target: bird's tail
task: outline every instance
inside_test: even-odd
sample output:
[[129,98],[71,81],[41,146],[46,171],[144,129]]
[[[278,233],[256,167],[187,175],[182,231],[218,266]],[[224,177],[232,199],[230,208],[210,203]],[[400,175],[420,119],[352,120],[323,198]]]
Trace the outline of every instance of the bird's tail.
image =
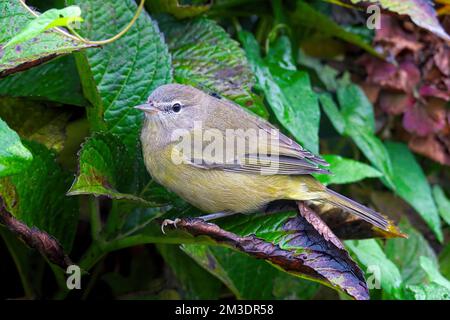
[[356,215],[362,219],[372,224],[377,227],[387,231],[390,231],[391,225],[389,221],[379,213],[348,198],[330,189],[326,189],[326,196],[323,200],[333,205]]

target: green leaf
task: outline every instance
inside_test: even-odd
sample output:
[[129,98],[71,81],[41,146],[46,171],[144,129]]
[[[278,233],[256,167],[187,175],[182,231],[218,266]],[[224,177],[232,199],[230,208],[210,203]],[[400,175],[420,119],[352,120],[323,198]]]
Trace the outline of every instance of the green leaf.
[[44,146],[34,142],[26,142],[25,146],[30,150],[33,155],[33,160],[26,170],[21,171],[20,173],[10,177],[0,179],[0,193],[4,199],[8,210],[17,218],[31,227],[36,227],[48,233],[60,241],[66,252],[70,251],[75,234],[78,220],[78,202],[73,198],[66,197],[65,193],[69,186],[71,179],[71,175],[63,171],[55,161],[55,155]]
[[265,96],[278,120],[305,148],[314,153],[318,153],[318,136],[320,117],[320,111],[318,103],[318,99],[311,86],[308,74],[306,72],[288,69],[285,68],[283,63],[279,64],[271,63],[274,59],[267,57],[264,59],[260,56],[259,45],[252,34],[244,31],[240,33],[240,38],[257,79],[259,85],[265,93]]
[[372,105],[365,94],[360,87],[352,83],[345,78],[340,81],[340,85],[337,89],[337,96],[339,104],[341,108],[340,111],[347,124],[346,129],[351,131],[352,127],[364,128],[372,134],[375,130],[375,125],[374,114]]
[[346,121],[345,119],[340,112],[340,111],[337,105],[334,101],[330,94],[326,93],[323,93],[319,95],[319,100],[324,111],[327,115],[329,119],[338,133],[342,135],[344,133],[346,126]]
[[441,228],[441,224],[438,211],[434,202],[430,186],[422,169],[406,145],[399,143],[388,142],[385,144],[392,162],[393,172],[392,180],[394,184],[394,190],[398,195],[413,206],[428,225],[434,233],[439,241],[443,242],[443,236]]
[[71,113],[62,108],[52,108],[48,105],[33,101],[23,99],[11,98],[0,98],[0,116],[7,121],[10,125],[22,138],[38,142],[58,153],[63,149],[66,139],[66,126],[71,115]]
[[67,27],[72,23],[76,21],[84,21],[81,17],[81,11],[79,7],[75,6],[71,6],[61,9],[51,9],[41,14],[37,17],[31,20],[25,25],[21,31],[12,38],[4,45],[4,49],[9,46],[17,45],[24,42],[29,40],[41,34],[46,30],[56,27],[61,26]]
[[447,278],[450,279],[450,244],[448,243],[444,248],[440,254],[439,257],[439,262],[442,274]]
[[440,186],[436,185],[433,188],[433,196],[439,210],[440,215],[445,222],[449,225],[450,225],[450,199],[447,198],[443,190]]
[[370,166],[360,162],[351,159],[347,159],[337,155],[323,155],[324,160],[330,164],[329,170],[333,173],[330,175],[315,175],[316,178],[322,183],[326,185],[331,184],[343,184],[356,182],[362,180],[366,178],[371,178],[380,177],[384,175],[377,170]]
[[371,271],[367,276],[378,276],[381,278],[376,279],[381,285],[381,287],[389,296],[394,297],[398,296],[402,281],[401,273],[394,263],[386,257],[385,253],[383,252],[381,248],[375,240],[352,240],[350,241],[345,241],[346,246],[354,253],[359,261],[367,268],[367,272]]
[[366,2],[379,3],[384,8],[393,12],[395,12],[401,15],[409,15],[413,22],[419,26],[432,32],[445,40],[450,41],[450,37],[440,24],[435,11],[431,2],[427,0],[350,0],[354,3]]
[[411,294],[413,299],[418,300],[450,300],[450,291],[446,289],[446,288],[434,283],[429,284],[425,284],[413,286],[407,286],[406,289]]
[[117,191],[119,187],[126,187],[129,182],[125,180],[131,175],[131,159],[127,149],[117,136],[111,134],[97,133],[88,139],[83,145],[79,155],[79,170],[72,186],[68,192],[67,195],[93,194],[97,196],[102,195],[117,199],[141,200],[137,197]]
[[365,39],[353,33],[347,31],[328,17],[311,6],[302,0],[297,0],[297,5],[295,10],[289,13],[290,19],[293,24],[293,30],[300,30],[304,28],[313,28],[319,31],[321,35],[333,36],[362,48],[368,52],[379,57],[379,53],[375,50],[372,47]]
[[167,16],[162,16],[158,21],[168,43],[173,60],[174,76],[176,81],[183,84],[188,84],[220,94],[263,117],[267,117],[267,112],[261,102],[251,91],[254,81],[254,77],[249,67],[245,54],[236,41],[214,21],[207,19],[197,19],[179,22]]
[[408,239],[391,239],[387,240],[385,248],[385,253],[388,258],[396,264],[400,271],[402,276],[402,281],[404,285],[419,285],[425,280],[426,274],[420,264],[420,257],[423,256],[429,258],[435,266],[438,266],[438,262],[434,251],[419,231],[413,228],[407,220],[403,219],[399,225],[401,231],[408,235]]
[[439,285],[445,288],[450,292],[450,281],[445,278],[440,272],[437,264],[427,257],[423,256],[421,257],[420,258],[420,264],[423,269],[426,273],[430,281]]
[[[94,49],[76,57],[82,81],[84,92],[94,107],[90,109],[88,115],[94,130],[107,130],[119,136],[132,154],[136,154],[138,150],[138,139],[143,117],[142,112],[132,107],[144,103],[155,88],[172,80],[171,74],[170,57],[166,46],[156,24],[146,12],[142,12],[136,22],[124,36],[100,49]],[[111,37],[121,31],[133,17],[137,9],[136,3],[131,0],[120,1],[78,0],[73,2],[79,5],[86,14],[85,19],[81,33],[86,37],[92,39],[102,39]]]
[[192,245],[183,245],[182,249],[195,260],[205,269],[219,279],[235,294],[238,299],[311,299],[319,287],[318,285],[301,279],[296,278],[278,270],[264,261],[256,259],[230,249],[216,246]]
[[79,153],[79,169],[74,182],[67,194],[70,195],[91,194],[97,196],[106,196],[115,199],[123,199],[132,201],[144,206],[157,206],[152,201],[153,192],[157,190],[152,189],[152,181],[143,189],[139,195],[132,194],[135,188],[132,182],[134,173],[132,168],[133,160],[129,151],[117,136],[110,133],[97,133],[92,136],[82,145],[82,149]]
[[61,55],[66,54],[92,46],[63,34],[55,30],[50,30],[34,37],[30,40],[16,45],[10,45],[4,49],[5,44],[11,40],[23,26],[34,20],[34,16],[25,9],[19,1],[1,1],[0,7],[0,77],[27,69]]
[[205,12],[210,9],[210,4],[201,5],[187,4],[180,4],[180,1],[183,2],[182,0],[154,0],[146,2],[146,5],[152,13],[169,13],[179,19],[187,18],[196,16]]
[[32,160],[32,155],[28,149],[23,145],[17,133],[11,129],[9,127],[6,122],[4,122],[0,117],[0,177],[3,177],[21,172],[29,166]]
[[349,82],[348,78],[335,80],[338,92],[338,96],[340,107],[339,109],[329,93],[324,93],[320,95],[320,102],[325,112],[336,130],[341,134],[351,137],[360,150],[363,152],[366,157],[379,171],[383,173],[383,181],[387,186],[392,187],[392,167],[390,158],[386,148],[378,137],[374,134],[374,118],[372,106],[365,95],[359,87]]
[[165,262],[169,265],[185,292],[183,298],[188,299],[219,299],[220,290],[222,285],[221,282],[210,274],[205,272],[201,266],[200,266],[177,246],[175,245],[169,245],[159,244],[157,247],[159,252],[163,257]]
[[0,80],[0,96],[19,97],[28,97],[34,99],[52,101],[67,104],[81,106],[86,106],[87,102],[82,93],[82,89],[74,57],[71,55],[58,58],[52,61],[26,71],[14,74],[6,77]]

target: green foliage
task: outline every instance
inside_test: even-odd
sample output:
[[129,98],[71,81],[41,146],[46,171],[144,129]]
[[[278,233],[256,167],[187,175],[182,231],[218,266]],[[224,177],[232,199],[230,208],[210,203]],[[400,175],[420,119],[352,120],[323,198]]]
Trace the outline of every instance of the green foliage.
[[324,155],[324,159],[330,164],[329,170],[333,173],[330,175],[315,175],[317,179],[321,182],[326,185],[331,184],[343,184],[356,182],[362,180],[366,178],[374,178],[381,177],[382,173],[370,166],[360,162],[351,159],[347,159],[337,155]]
[[17,45],[29,40],[41,34],[45,31],[49,29],[61,26],[70,26],[73,22],[78,21],[82,21],[80,8],[76,6],[72,6],[62,9],[51,9],[39,15],[36,19],[30,20],[30,22],[21,29],[21,31],[12,38],[4,45],[3,49],[5,49],[9,46]]
[[[65,104],[81,106],[86,106],[88,103],[83,95],[80,81],[74,57],[70,55],[58,58],[50,62],[44,64],[38,68],[34,68],[0,79],[0,96],[27,97],[33,99],[57,102]],[[67,75],[67,77],[61,77],[61,73]],[[43,77],[48,82],[42,82]]]
[[[133,108],[133,106],[144,103],[150,94],[156,87],[171,81],[170,56],[156,25],[145,12],[138,19],[129,32],[113,43],[101,49],[90,50],[77,57],[80,70],[83,86],[89,94],[88,98],[94,106],[89,115],[96,128],[103,128],[119,136],[132,154],[136,153],[142,117],[142,112]],[[85,13],[86,22],[80,32],[87,38],[106,38],[119,32],[132,18],[136,10],[136,4],[130,0],[120,2],[112,1],[82,0],[76,2]],[[101,7],[102,11],[93,9]],[[106,11],[110,14],[101,14]],[[120,56],[115,54],[121,52]]]
[[[292,69],[293,59],[290,55],[291,49],[289,42],[281,39],[279,44],[264,58],[261,57],[259,46],[253,35],[247,32],[240,32],[240,38],[257,79],[259,85],[263,91],[278,121],[307,149],[314,153],[318,153],[318,135],[320,115],[320,111],[316,94],[312,90],[308,74],[305,72]],[[286,50],[288,59],[288,69],[284,61],[279,59],[284,50]]]
[[65,193],[72,179],[71,175],[63,171],[55,161],[55,155],[44,146],[34,142],[26,142],[25,145],[32,153],[33,159],[30,165],[24,170],[17,174],[0,180],[0,192],[6,203],[6,206],[13,215],[24,222],[31,227],[36,227],[47,232],[57,238],[66,250],[70,253],[77,225],[79,211],[78,210],[77,199],[65,197]]
[[13,174],[18,173],[27,167],[30,163],[32,159],[32,155],[29,151],[21,142],[20,138],[15,131],[11,130],[5,122],[1,118],[0,120],[0,177],[2,177]]
[[14,45],[5,46],[9,41],[13,40],[19,30],[29,23],[36,21],[32,15],[23,7],[19,1],[2,1],[0,4],[0,44],[3,44],[0,48],[0,77],[38,64],[57,56],[70,53],[90,46],[78,40],[73,39],[55,30],[39,34],[32,33],[26,33],[33,38],[26,42],[27,37],[19,39],[22,43]]
[[[393,170],[393,179],[396,191],[400,196],[411,204],[428,224],[440,241],[443,241],[443,237],[439,215],[433,199],[431,189],[423,171],[408,148],[404,144],[388,142],[386,146],[392,160]],[[413,185],[410,181],[414,181]]]
[[236,102],[261,116],[266,116],[266,110],[257,97],[251,91],[253,84],[253,76],[247,62],[245,54],[236,41],[231,38],[229,34],[213,21],[205,18],[178,22],[172,18],[164,16],[159,19],[159,25],[164,34],[172,56],[175,80],[179,83],[193,85],[212,92],[218,93]]
[[[25,297],[89,298],[106,293],[117,299],[232,299],[311,299],[315,298],[394,299],[450,299],[450,246],[448,242],[450,219],[448,167],[416,157],[391,128],[391,120],[380,117],[372,96],[359,84],[364,72],[358,57],[381,54],[370,45],[374,34],[361,21],[360,11],[347,23],[342,22],[326,1],[257,1],[197,1],[163,0],[149,1],[131,28],[120,37],[96,47],[72,33],[73,22],[84,20],[79,31],[85,39],[112,39],[132,21],[138,7],[135,0],[116,1],[85,0],[51,1],[36,0],[32,3],[45,12],[34,17],[20,1],[0,1],[0,184],[0,237],[19,271]],[[395,232],[384,232],[344,212],[317,204],[276,203],[271,214],[240,214],[206,223],[192,217],[204,214],[152,179],[144,166],[139,138],[144,114],[132,107],[144,103],[156,87],[173,82],[191,85],[230,100],[268,120],[308,150],[322,156],[329,164],[330,175],[314,175],[322,184],[331,185],[400,222],[399,227],[409,238],[393,238]],[[81,293],[67,293],[63,271],[52,264],[45,249],[40,254],[16,240],[29,233],[28,244],[37,249],[49,239],[62,243],[63,249],[86,273],[83,283],[90,283]],[[445,39],[449,38],[438,22],[433,8],[421,0],[395,1],[380,1],[384,8],[410,16],[414,22]],[[165,219],[185,218],[175,226],[160,228]],[[22,233],[4,219],[10,214]],[[0,295],[11,295],[2,288]]]

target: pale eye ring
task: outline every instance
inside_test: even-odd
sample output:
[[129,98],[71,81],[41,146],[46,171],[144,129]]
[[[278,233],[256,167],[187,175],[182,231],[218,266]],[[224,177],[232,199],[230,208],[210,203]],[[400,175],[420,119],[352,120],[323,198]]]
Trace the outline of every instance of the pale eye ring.
[[180,112],[182,107],[180,103],[176,102],[178,103],[174,103],[172,106],[172,111],[176,113],[179,113]]

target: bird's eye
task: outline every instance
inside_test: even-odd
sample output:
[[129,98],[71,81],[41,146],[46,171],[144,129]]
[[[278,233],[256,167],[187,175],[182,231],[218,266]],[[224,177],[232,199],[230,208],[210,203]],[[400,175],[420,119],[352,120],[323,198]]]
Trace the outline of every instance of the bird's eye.
[[182,107],[180,103],[174,103],[172,106],[172,111],[176,113],[180,112]]

